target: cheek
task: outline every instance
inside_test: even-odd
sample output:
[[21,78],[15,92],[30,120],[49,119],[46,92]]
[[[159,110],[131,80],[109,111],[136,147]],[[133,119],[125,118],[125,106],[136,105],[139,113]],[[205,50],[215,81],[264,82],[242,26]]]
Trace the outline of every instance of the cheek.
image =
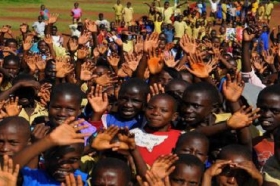
[[79,169],[80,163],[81,162],[77,162],[72,164],[71,163],[71,168],[74,170]]

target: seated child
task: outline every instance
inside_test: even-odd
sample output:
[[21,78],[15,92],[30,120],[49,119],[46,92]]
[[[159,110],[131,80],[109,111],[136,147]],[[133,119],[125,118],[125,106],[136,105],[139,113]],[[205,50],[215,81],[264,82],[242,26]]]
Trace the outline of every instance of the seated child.
[[[252,154],[250,150],[246,147],[241,145],[232,144],[227,146],[222,149],[217,160],[204,174],[202,186],[223,185],[229,185],[250,186],[255,186],[257,185],[262,186],[263,182],[263,178],[261,174],[254,164],[252,160]],[[214,181],[211,179],[215,177]]]
[[147,164],[151,166],[156,159],[161,155],[170,154],[175,146],[177,140],[180,135],[180,131],[171,129],[172,122],[177,118],[177,104],[174,98],[167,94],[158,94],[151,98],[145,111],[145,115],[147,122],[143,129],[136,128],[130,131],[135,134],[135,141],[140,153]]
[[[149,88],[147,84],[142,80],[138,78],[132,78],[122,84],[118,94],[118,100],[117,102],[118,106],[117,113],[104,114],[105,110],[100,111],[99,113],[95,112],[94,114],[96,119],[91,122],[94,126],[100,126],[100,122],[104,128],[108,128],[109,126],[114,125],[120,127],[127,127],[131,129],[138,127],[141,127],[144,122],[143,114],[143,110],[146,104],[147,96],[149,92]],[[94,102],[89,101],[93,108],[95,107]]]
[[197,157],[204,163],[208,162],[207,161],[209,148],[209,141],[207,137],[203,134],[195,131],[193,131],[183,134],[179,137],[174,150],[173,152],[176,154],[189,154],[193,155]]
[[132,186],[131,179],[131,171],[128,165],[123,161],[119,159],[115,158],[105,158],[98,161],[95,166],[92,173],[91,186],[109,185],[120,186]]
[[[78,132],[82,129],[86,128],[88,126],[78,126],[84,121],[81,119],[76,122],[74,117],[71,117],[67,119],[66,118],[65,122],[56,128],[48,135],[17,153],[13,158],[15,164],[19,164],[21,168],[21,172],[24,180],[23,182],[23,186],[28,185],[28,186],[37,185],[61,185],[61,182],[65,182],[65,176],[73,173],[75,176],[80,175],[85,185],[86,185],[87,174],[83,173],[78,170],[79,166],[80,159],[83,153],[84,147],[84,140],[83,138],[90,135],[89,133],[82,134]],[[44,153],[45,163],[45,169],[33,169],[26,167],[27,163],[37,156],[42,153]]]
[[7,117],[3,119],[0,123],[0,158],[1,162],[4,155],[7,155],[11,157],[24,148],[29,144],[31,135],[30,126],[27,120],[21,117],[15,116],[11,117]]
[[265,88],[259,93],[257,101],[257,105],[260,109],[260,116],[259,120],[258,120],[265,132],[262,136],[257,137],[253,139],[253,143],[254,149],[258,157],[258,161],[261,168],[265,164],[266,160],[270,157],[274,155],[274,150],[273,133],[278,129],[280,122],[280,118],[278,118],[280,113],[280,89],[279,85],[273,85]]

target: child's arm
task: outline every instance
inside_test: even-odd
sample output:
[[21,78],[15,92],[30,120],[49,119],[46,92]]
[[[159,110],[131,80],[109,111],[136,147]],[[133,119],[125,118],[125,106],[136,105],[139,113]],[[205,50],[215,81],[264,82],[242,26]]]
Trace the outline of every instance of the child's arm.
[[69,145],[75,143],[84,143],[84,139],[83,138],[88,136],[91,134],[84,133],[86,134],[81,134],[76,132],[88,127],[85,125],[81,126],[77,126],[80,124],[84,122],[84,120],[79,118],[76,122],[74,117],[69,117],[71,118],[66,119],[64,123],[57,127],[55,130],[45,137],[37,142],[27,147],[15,155],[13,158],[15,164],[19,164],[21,168],[22,167],[26,166],[30,161],[41,153],[55,146],[64,145]]

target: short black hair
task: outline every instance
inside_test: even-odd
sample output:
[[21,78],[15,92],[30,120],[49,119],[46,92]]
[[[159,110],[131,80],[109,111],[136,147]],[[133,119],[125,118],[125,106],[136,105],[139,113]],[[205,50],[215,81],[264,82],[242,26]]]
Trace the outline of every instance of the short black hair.
[[17,47],[18,45],[18,41],[16,39],[12,38],[8,38],[7,40],[6,38],[5,45],[6,46],[10,45],[8,44],[11,43],[15,43]]
[[178,104],[176,100],[170,95],[165,93],[162,93],[158,94],[152,97],[149,102],[152,100],[159,98],[163,98],[168,100],[172,102],[173,102],[174,106],[173,108],[174,112],[177,112]]
[[187,88],[190,84],[190,83],[182,79],[173,79],[167,83],[165,87],[165,89],[169,89],[168,88],[173,86],[173,84],[181,84],[185,86]]
[[207,82],[200,82],[192,84],[185,90],[183,97],[184,98],[190,92],[199,92],[206,93],[208,98],[210,98],[212,103],[212,107],[213,105],[214,107],[221,104],[222,100],[221,98],[221,94],[220,94],[218,89],[213,85]]
[[120,91],[119,89],[119,94],[124,93],[127,89],[132,88],[136,88],[140,90],[143,95],[144,93],[144,96],[147,96],[149,92],[149,87],[147,83],[143,80],[139,78],[132,78],[124,82],[121,86]]
[[21,129],[16,132],[20,133],[23,133],[26,137],[26,139],[29,139],[31,136],[31,131],[29,122],[24,118],[19,116],[9,116],[11,117],[6,117],[1,121],[0,122],[0,128],[2,128],[7,126],[11,126],[11,125],[16,127],[17,128]]
[[124,186],[128,185],[131,180],[132,176],[131,174],[131,170],[127,164],[127,163],[119,159],[115,158],[103,158],[98,161],[93,169],[92,174],[92,180],[94,180],[97,176],[99,171],[102,170],[111,169],[120,171],[122,175],[120,177],[124,179],[126,185],[124,185]]
[[229,144],[231,145],[226,145],[228,146],[223,147],[218,156],[218,159],[224,159],[229,155],[240,155],[247,159],[247,160],[252,161],[253,158],[252,153],[248,147],[238,144]]
[[62,83],[53,87],[50,96],[50,103],[57,95],[61,95],[66,93],[69,94],[74,95],[77,99],[77,100],[81,105],[82,100],[85,96],[78,85],[70,83]]
[[175,152],[177,148],[181,146],[187,141],[191,139],[199,139],[203,141],[204,141],[207,146],[208,152],[209,150],[209,140],[203,133],[196,131],[193,131],[185,133],[181,135],[180,135],[176,143],[175,148]]
[[11,61],[13,61],[17,63],[18,63],[18,66],[20,62],[20,58],[17,56],[12,54],[10,55],[9,55],[5,57],[4,58],[3,65],[5,65]]
[[173,79],[182,79],[182,76],[176,69],[164,66],[163,70],[161,71],[164,71],[168,73]]
[[175,168],[176,166],[176,165],[180,164],[184,164],[188,166],[195,166],[199,168],[202,174],[203,174],[204,170],[204,163],[197,157],[193,155],[189,154],[182,154],[178,155],[179,159],[175,162]]
[[277,85],[274,85],[268,86],[261,90],[259,94],[257,99],[257,103],[259,103],[260,99],[264,97],[265,95],[270,94],[276,95],[280,96],[280,87],[277,83]]

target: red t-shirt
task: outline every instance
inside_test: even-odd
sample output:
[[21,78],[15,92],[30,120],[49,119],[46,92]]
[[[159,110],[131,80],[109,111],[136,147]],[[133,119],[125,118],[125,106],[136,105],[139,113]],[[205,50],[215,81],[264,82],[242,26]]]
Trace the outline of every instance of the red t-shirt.
[[259,137],[255,138],[253,141],[254,149],[257,155],[258,161],[260,166],[263,167],[268,158],[274,155],[274,142],[268,140],[262,136]]

